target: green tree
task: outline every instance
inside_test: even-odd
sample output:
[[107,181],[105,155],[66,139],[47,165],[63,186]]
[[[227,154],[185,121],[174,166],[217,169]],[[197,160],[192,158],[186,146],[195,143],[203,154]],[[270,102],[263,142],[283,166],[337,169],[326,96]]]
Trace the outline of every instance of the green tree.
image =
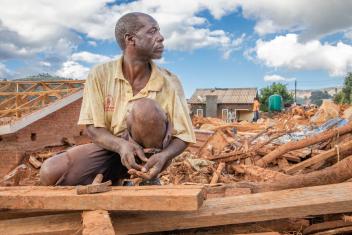
[[335,103],[345,104],[349,104],[352,103],[352,74],[351,72],[347,74],[345,78],[343,87],[341,91],[336,94],[333,98]]
[[333,97],[326,91],[322,92],[324,91],[316,90],[316,91],[312,91],[310,98],[311,102],[311,103],[315,104],[319,106],[322,104],[322,100],[325,99],[329,99]]
[[273,84],[267,87],[261,89],[260,92],[259,100],[261,104],[261,110],[264,111],[268,111],[268,99],[271,95],[276,94],[281,95],[281,96],[283,99],[284,104],[291,104],[294,102],[293,95],[288,92],[287,87],[286,85],[279,83],[273,83]]
[[333,99],[335,103],[339,104],[343,104],[345,101],[345,94],[341,91],[340,91],[334,95]]
[[352,101],[352,74],[351,72],[347,74],[345,78],[344,85],[342,89],[342,93],[344,94],[344,99],[343,103],[348,103],[349,105]]

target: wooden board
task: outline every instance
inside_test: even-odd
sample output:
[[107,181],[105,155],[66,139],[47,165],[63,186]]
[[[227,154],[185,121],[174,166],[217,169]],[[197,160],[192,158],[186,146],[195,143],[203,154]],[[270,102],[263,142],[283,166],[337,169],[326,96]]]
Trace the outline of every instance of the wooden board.
[[223,225],[272,220],[284,218],[297,218],[312,215],[317,215],[333,213],[343,213],[352,211],[352,183],[336,184],[295,189],[230,197],[207,199],[201,208],[196,212],[180,213],[137,213],[117,214],[111,215],[116,232],[117,230],[122,234],[127,233],[131,234],[136,233],[166,231],[170,230]]
[[[334,148],[332,149],[312,157],[300,163],[294,165],[290,167],[285,169],[285,173],[290,174],[292,174],[298,171],[315,164],[322,161],[326,160],[337,155],[336,149]],[[350,141],[339,145],[339,150],[340,154],[345,152],[351,149],[352,147],[352,141]]]
[[68,214],[54,215],[43,216],[24,218],[17,219],[5,220],[0,221],[0,234],[13,235],[40,235],[47,234],[45,235],[54,234],[67,235],[78,234],[82,227],[81,222],[81,213],[72,213]]
[[202,187],[193,185],[189,186],[152,186],[130,187],[113,187],[112,191],[103,193],[80,195],[76,195],[76,187],[53,187],[37,186],[5,187],[0,187],[0,208],[7,209],[41,209],[64,210],[108,210],[141,211],[195,211],[202,205],[204,197]]
[[[0,234],[13,235],[30,235],[28,234],[35,235],[49,235],[81,234],[82,229],[80,213],[70,213],[68,214],[50,215],[27,218],[6,220],[7,221],[0,221]],[[278,220],[262,222],[241,224],[242,225],[236,225],[217,227],[213,229],[211,228],[206,228],[203,232],[198,228],[195,233],[200,234],[219,234],[219,228],[223,233],[220,234],[258,233],[262,233],[272,231],[296,231],[301,229],[307,227],[308,221],[289,220]],[[114,228],[116,234],[122,234],[118,230],[118,225]],[[189,230],[186,234],[192,234]],[[130,232],[125,231],[125,235]],[[116,220],[113,223],[118,224]]]
[[97,210],[93,211],[86,211],[82,212],[82,218],[83,228],[82,235],[95,235],[99,234],[106,235],[113,235],[115,234],[114,229],[112,225],[110,217],[108,212],[104,210]]

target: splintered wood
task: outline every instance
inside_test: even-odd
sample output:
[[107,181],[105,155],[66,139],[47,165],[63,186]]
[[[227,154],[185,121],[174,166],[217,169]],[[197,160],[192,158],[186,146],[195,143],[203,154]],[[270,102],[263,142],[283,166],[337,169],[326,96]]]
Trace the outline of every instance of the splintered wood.
[[[190,145],[187,150],[172,160],[168,168],[159,175],[162,186],[114,187],[112,191],[98,194],[76,195],[74,187],[0,187],[0,234],[134,234],[169,231],[173,234],[325,234],[352,234],[352,121],[352,108],[348,106],[337,106],[326,102],[320,108],[294,106],[283,113],[259,119],[256,124],[245,121],[228,123],[216,118],[194,117],[192,121],[196,131],[197,143]],[[23,164],[2,179],[9,185],[26,185],[27,181],[18,171],[23,168],[35,175],[45,159],[63,150],[45,150],[28,153]],[[231,225],[234,229],[223,233],[218,230]],[[21,214],[22,210],[33,212]],[[51,228],[49,223],[56,223]]]

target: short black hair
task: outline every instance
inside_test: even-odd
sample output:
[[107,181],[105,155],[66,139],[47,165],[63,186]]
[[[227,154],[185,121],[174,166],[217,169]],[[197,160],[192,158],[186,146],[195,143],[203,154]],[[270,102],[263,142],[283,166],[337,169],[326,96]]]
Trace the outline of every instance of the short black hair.
[[126,33],[132,33],[130,34],[136,33],[139,29],[143,27],[143,24],[139,21],[139,17],[141,16],[145,16],[152,17],[144,13],[138,12],[132,12],[124,15],[117,21],[115,28],[115,37],[118,44],[123,51],[126,48],[125,41],[124,37]]

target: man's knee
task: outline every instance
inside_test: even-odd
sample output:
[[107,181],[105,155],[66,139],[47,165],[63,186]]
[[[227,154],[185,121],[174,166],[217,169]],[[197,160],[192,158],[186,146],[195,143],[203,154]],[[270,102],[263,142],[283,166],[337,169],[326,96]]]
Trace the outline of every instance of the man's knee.
[[56,183],[66,171],[68,166],[66,157],[66,153],[62,153],[60,154],[52,157],[46,160],[42,165],[40,171],[40,181],[41,185],[47,185],[45,186],[51,185],[55,185]]
[[167,115],[156,101],[148,98],[145,98],[134,101],[132,109],[127,117],[127,127],[131,134],[133,139],[138,143],[147,148],[153,147],[160,148],[161,146],[167,130]]
[[42,165],[40,171],[40,181],[41,185],[46,185],[44,186],[53,185],[57,182],[54,182],[52,169],[52,165],[48,162],[50,161],[45,161]]
[[167,117],[165,113],[158,103],[155,100],[147,98],[142,98],[144,99],[139,99],[133,102],[132,110],[131,111],[129,116],[133,119],[135,119],[147,121],[151,121],[155,120],[166,121]]

